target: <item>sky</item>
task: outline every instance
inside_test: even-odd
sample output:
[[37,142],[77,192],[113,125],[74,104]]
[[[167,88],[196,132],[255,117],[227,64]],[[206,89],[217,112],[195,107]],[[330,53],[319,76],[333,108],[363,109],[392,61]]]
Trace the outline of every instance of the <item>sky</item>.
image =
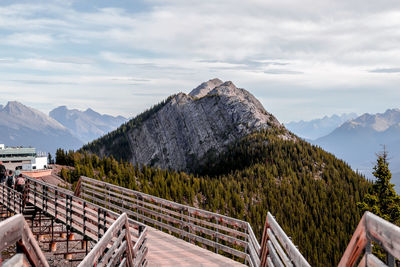
[[400,1],[396,0],[300,0],[293,1],[285,0],[220,0],[208,1],[176,0],[122,1],[96,0],[78,1],[71,0],[33,1],[1,0],[0,5],[0,105],[16,100],[47,113],[53,108],[62,105],[83,110],[91,108],[101,113],[133,117],[172,94],[180,92],[188,93],[202,82],[215,78],[233,82],[236,86],[247,89],[261,101],[267,111],[271,112],[282,122],[313,119],[327,115],[354,112],[358,114],[384,112],[387,108],[400,108]]

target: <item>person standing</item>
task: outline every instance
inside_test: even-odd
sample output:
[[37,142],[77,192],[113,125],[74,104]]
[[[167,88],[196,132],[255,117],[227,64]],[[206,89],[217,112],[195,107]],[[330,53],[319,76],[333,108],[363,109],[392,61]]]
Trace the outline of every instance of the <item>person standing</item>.
[[0,183],[5,183],[7,175],[7,172],[6,168],[0,160]]
[[17,191],[21,193],[24,191],[25,183],[25,179],[22,174],[23,173],[20,173],[16,180],[16,187],[15,185],[16,191]]
[[13,191],[11,190],[14,189],[14,178],[13,173],[10,169],[9,172],[9,173],[6,180],[8,201],[8,205],[10,205],[11,201],[11,195]]
[[9,170],[9,173],[7,177],[6,184],[9,188],[14,189],[14,178],[12,170]]

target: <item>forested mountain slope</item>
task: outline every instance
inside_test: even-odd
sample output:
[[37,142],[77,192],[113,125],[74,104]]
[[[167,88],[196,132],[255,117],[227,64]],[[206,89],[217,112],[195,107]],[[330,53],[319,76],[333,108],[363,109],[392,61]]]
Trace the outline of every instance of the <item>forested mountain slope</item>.
[[118,161],[111,157],[100,158],[94,154],[69,153],[59,150],[57,154],[57,163],[75,166],[75,171],[62,170],[62,175],[71,182],[77,181],[79,175],[85,175],[168,199],[202,208],[245,220],[250,222],[258,238],[261,239],[265,218],[268,211],[275,215],[279,223],[313,266],[333,266],[338,263],[361,217],[361,213],[355,204],[363,199],[369,184],[363,177],[353,172],[347,164],[319,148],[297,139],[287,140],[281,139],[283,128],[271,127],[269,129],[250,134],[230,144],[224,152],[211,158],[203,167],[196,170],[202,175],[197,175],[143,166],[135,166],[128,162]]

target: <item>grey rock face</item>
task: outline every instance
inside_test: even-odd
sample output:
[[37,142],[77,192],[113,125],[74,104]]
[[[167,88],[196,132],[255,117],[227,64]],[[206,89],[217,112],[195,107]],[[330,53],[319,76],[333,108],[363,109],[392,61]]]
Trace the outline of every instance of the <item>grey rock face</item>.
[[[180,93],[168,101],[161,109],[139,125],[128,130],[126,135],[129,140],[131,155],[130,161],[135,164],[157,166],[164,169],[169,168],[177,170],[189,170],[202,162],[207,153],[213,152],[218,153],[223,151],[230,143],[255,131],[265,129],[271,126],[283,127],[274,116],[266,111],[258,100],[246,90],[237,88],[231,81],[223,83],[219,80],[215,79],[196,87],[189,95]],[[281,138],[292,138],[289,133]],[[107,151],[106,147],[98,151]]]
[[196,88],[192,90],[189,94],[190,96],[199,98],[204,96],[206,95],[212,90],[216,87],[219,86],[224,83],[220,80],[221,79],[215,78],[213,79],[203,83]]

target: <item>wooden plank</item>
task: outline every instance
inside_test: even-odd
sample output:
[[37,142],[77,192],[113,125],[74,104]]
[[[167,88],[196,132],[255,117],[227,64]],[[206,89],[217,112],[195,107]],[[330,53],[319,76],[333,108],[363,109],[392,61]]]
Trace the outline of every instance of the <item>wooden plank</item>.
[[275,220],[272,215],[268,212],[267,214],[267,218],[269,227],[275,235],[275,236],[279,241],[280,243],[287,253],[288,256],[291,260],[296,266],[304,266],[311,267],[310,265],[305,259],[285,233],[279,225]]
[[14,244],[19,240],[21,239],[21,229],[23,229],[23,220],[22,222],[23,216],[19,214],[0,222],[0,251],[2,251],[12,244]]
[[367,262],[366,264],[367,259],[367,255],[369,254],[364,254],[364,255],[358,265],[358,267],[367,267]]
[[145,243],[147,238],[146,239],[147,235],[147,227],[142,233],[139,238],[136,242],[133,248],[133,252],[134,256],[135,257],[138,252],[144,244]]
[[259,256],[257,254],[256,250],[254,248],[252,243],[249,243],[249,245],[247,249],[249,250],[247,251],[250,257],[251,261],[253,265],[260,266],[261,262],[261,260]]
[[22,229],[23,234],[22,239],[19,243],[22,247],[24,252],[27,255],[29,262],[35,266],[41,266],[45,267],[49,266],[49,265],[46,259],[30,229],[28,225],[21,214],[23,221],[23,231]]
[[127,266],[127,262],[126,258],[124,258],[119,265],[119,267],[123,267]]
[[147,244],[147,239],[146,239],[138,253],[136,255],[134,259],[134,266],[143,266],[146,261],[146,256],[148,252],[148,248],[146,244]]
[[5,248],[18,242],[23,249],[23,250],[31,264],[35,266],[49,266],[46,259],[41,250],[33,235],[24,219],[23,214],[18,214],[4,221],[0,222],[0,251],[4,250]]
[[397,226],[379,217],[372,213],[367,211],[364,215],[365,219],[365,223],[367,231],[367,235],[371,236],[373,239],[377,240],[384,249],[396,258],[400,259],[400,227]]
[[[133,250],[133,246],[129,231],[126,231],[126,234],[125,239],[127,243],[127,250],[126,257],[128,266],[133,267],[133,257],[134,259]],[[125,228],[128,229],[129,229],[129,226],[128,217],[125,212],[124,214],[126,215],[125,222]]]
[[268,241],[267,244],[270,253],[269,254],[269,255],[271,259],[275,266],[280,267],[284,267],[284,265],[278,255],[271,241]]
[[118,261],[120,260],[122,255],[126,250],[126,241],[123,241],[120,247],[118,247],[107,266],[115,266],[117,262]]
[[257,252],[258,256],[262,256],[260,254],[261,247],[259,243],[258,242],[257,238],[256,238],[252,228],[250,224],[247,221],[247,229],[249,233],[248,236],[250,240],[250,244],[251,242],[255,248],[256,252]]
[[347,267],[354,266],[356,262],[360,256],[362,254],[363,250],[367,244],[367,239],[365,225],[365,220],[366,214],[364,214],[359,223],[346,249],[338,265],[338,267]]
[[269,238],[273,245],[273,246],[285,265],[286,266],[290,267],[294,265],[292,263],[290,260],[287,256],[285,252],[283,250],[272,231],[269,229],[268,228],[267,233]]
[[388,266],[384,263],[374,255],[372,254],[365,254],[367,255],[367,259],[366,264],[365,266],[372,267],[386,267]]
[[96,265],[99,267],[106,266],[104,265],[108,264],[111,257],[118,247],[119,248],[122,244],[122,242],[125,237],[126,231],[126,229],[123,229],[120,234],[114,242],[113,240],[113,244],[111,247],[101,259],[101,261]]
[[115,233],[115,232],[119,231],[124,224],[127,219],[127,215],[124,213],[118,219],[107,231],[100,240],[84,259],[78,266],[81,267],[90,266],[97,262],[99,258],[104,251],[107,247],[112,238]]
[[268,256],[266,259],[267,266],[270,267],[274,267],[274,265],[270,257]]

